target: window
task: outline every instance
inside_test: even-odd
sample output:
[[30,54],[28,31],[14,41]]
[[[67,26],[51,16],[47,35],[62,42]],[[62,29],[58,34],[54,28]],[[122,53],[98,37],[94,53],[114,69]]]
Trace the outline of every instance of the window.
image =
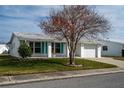
[[39,42],[35,42],[35,53],[41,53],[41,43]]
[[26,43],[25,42],[25,40],[20,40],[20,44]]
[[42,54],[44,54],[44,42],[42,42]]
[[52,43],[52,53],[54,53],[54,43]]
[[47,54],[48,50],[48,47],[47,42],[35,42],[34,41],[35,47],[33,46],[33,42],[29,42],[29,47],[30,45],[32,52],[33,50],[33,48],[35,48],[34,51],[36,53]]
[[55,53],[60,53],[60,43],[55,43]]
[[[54,53],[54,46],[55,48],[55,53],[63,53],[64,51],[63,43],[56,43],[52,43],[52,53]],[[53,45],[55,44],[55,46]]]
[[107,46],[103,46],[102,49],[103,51],[107,51],[108,49],[108,47]]
[[29,46],[31,47],[32,53],[33,51],[33,42],[29,42]]

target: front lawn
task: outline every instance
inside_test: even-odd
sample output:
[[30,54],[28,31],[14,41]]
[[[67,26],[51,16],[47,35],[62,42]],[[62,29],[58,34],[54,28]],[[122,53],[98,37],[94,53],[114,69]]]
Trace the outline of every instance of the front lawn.
[[25,61],[20,59],[15,58],[10,56],[5,55],[1,55],[0,58],[0,75],[11,75],[33,73],[49,72],[60,71],[78,70],[94,69],[108,68],[111,68],[116,67],[116,66],[108,64],[98,62],[82,59],[76,59],[76,64],[82,64],[82,66],[80,67],[71,67],[67,65],[67,63],[68,59],[66,58],[58,58],[42,59],[29,59]]

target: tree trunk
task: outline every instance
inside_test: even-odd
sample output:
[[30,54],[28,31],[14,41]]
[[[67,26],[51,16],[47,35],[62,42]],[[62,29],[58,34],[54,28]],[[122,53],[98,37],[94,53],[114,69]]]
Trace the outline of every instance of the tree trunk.
[[70,51],[69,54],[69,65],[75,65],[75,52],[74,51]]

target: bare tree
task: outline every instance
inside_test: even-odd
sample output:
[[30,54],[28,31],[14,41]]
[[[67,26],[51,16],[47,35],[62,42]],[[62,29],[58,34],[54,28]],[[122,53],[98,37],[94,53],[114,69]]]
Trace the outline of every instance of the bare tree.
[[72,6],[63,6],[61,10],[55,11],[57,10],[53,10],[51,11],[48,19],[44,21],[41,21],[40,25],[41,29],[43,29],[45,33],[52,35],[53,35],[58,38],[58,37],[62,39],[66,39],[69,50],[69,57],[70,61],[69,64],[71,65],[75,65],[75,54],[76,48],[78,43],[82,37],[93,38],[98,36],[98,35],[109,31],[110,27],[108,20],[105,19],[104,16],[99,15],[95,10],[93,7],[89,6],[81,5],[83,6],[75,5],[77,6],[70,5]]

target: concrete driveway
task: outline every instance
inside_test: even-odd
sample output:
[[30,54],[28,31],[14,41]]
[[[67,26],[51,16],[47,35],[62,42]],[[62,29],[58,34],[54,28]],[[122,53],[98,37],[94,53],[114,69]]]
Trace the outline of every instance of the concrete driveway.
[[107,57],[104,57],[100,58],[88,58],[88,60],[99,61],[99,62],[111,64],[116,65],[120,68],[124,68],[124,61],[118,60],[112,59],[114,58]]

